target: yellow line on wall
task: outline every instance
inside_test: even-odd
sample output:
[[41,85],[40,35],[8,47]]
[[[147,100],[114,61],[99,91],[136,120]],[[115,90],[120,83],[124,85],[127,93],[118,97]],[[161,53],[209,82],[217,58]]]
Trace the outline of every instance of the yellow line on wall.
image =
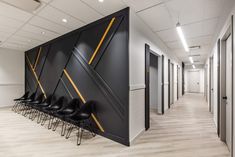
[[39,60],[42,49],[42,47],[40,47],[38,52],[37,56],[34,66],[33,70],[34,68],[34,71],[36,67]]
[[[75,84],[66,70],[65,68],[64,70],[63,70],[66,76],[72,85],[78,95],[81,99],[84,104],[86,103],[86,100],[85,99],[80,92]],[[97,125],[99,129],[103,132],[104,132],[104,131],[103,127],[102,127],[97,119],[93,113],[91,115],[93,119]]]
[[84,104],[86,102],[84,98],[81,94],[80,92],[71,78],[66,70],[64,68],[64,72],[66,76],[69,80],[76,92],[81,99]]
[[88,63],[91,64],[92,63],[100,48],[103,42],[109,31],[115,20],[115,16],[114,19],[113,17],[109,24],[104,33],[100,41],[93,54]]
[[45,98],[47,98],[46,94],[41,84],[35,71],[33,68],[33,67],[27,55],[26,54],[26,58],[31,69],[33,73],[40,88]]

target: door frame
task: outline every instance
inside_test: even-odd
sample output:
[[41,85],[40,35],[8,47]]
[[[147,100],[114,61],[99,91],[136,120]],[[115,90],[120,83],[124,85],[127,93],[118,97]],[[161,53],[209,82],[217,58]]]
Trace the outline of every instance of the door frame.
[[174,71],[174,63],[170,63],[170,64],[172,67],[172,81],[171,79],[172,83],[171,81],[172,88],[172,92],[171,90],[172,94],[172,104],[169,105],[172,105],[174,104],[174,89],[175,91],[174,87],[175,83],[174,82],[174,74],[175,76]]
[[185,65],[183,61],[182,63],[182,95],[186,94],[185,93],[185,84],[184,86],[185,82],[184,73]]
[[218,39],[217,44],[217,64],[218,68],[217,73],[217,97],[218,98],[217,101],[217,135],[220,136],[220,116],[221,118],[220,113],[220,91],[221,93],[220,86],[221,82],[220,77],[221,73],[220,75],[221,68],[220,70],[221,58],[220,59],[221,55],[221,45],[220,47],[221,42],[220,39]]
[[179,66],[177,64],[177,101],[179,98]]
[[213,75],[212,77],[213,72],[212,74],[213,66],[213,56],[209,58],[209,112],[212,112],[212,95],[211,97],[213,89],[212,90],[211,82],[212,84],[212,79]]
[[220,43],[220,93],[219,91],[220,97],[220,121],[220,137],[221,141],[226,141],[226,109],[225,102],[223,99],[226,93],[226,78],[225,74],[226,68],[226,58],[225,54],[226,50],[226,41],[229,36],[231,36],[232,54],[232,76],[231,81],[232,87],[231,96],[232,94],[231,101],[231,144],[231,156],[235,156],[233,154],[233,148],[234,142],[233,138],[234,138],[233,130],[234,130],[233,126],[233,122],[234,112],[233,114],[234,109],[233,104],[234,100],[233,95],[234,91],[233,90],[234,83],[233,79],[234,79],[233,73],[234,65],[234,59],[233,61],[234,55],[234,45],[233,22],[233,16],[232,16],[230,21],[227,25],[226,27],[226,31],[223,34]]
[[170,73],[170,68],[171,64],[170,63],[170,59],[168,59],[168,106],[169,110],[171,106],[170,99],[170,90],[171,86]]
[[152,54],[162,58],[162,60],[159,60],[162,62],[161,66],[163,67],[158,69],[161,70],[161,83],[160,81],[161,95],[161,111],[163,115],[164,113],[164,55],[161,56],[159,55],[155,52],[151,50],[149,45],[147,44],[145,44],[145,130],[148,130],[150,127],[150,94],[149,90],[150,88],[149,83],[150,85],[150,76],[149,78],[150,72],[150,54]]

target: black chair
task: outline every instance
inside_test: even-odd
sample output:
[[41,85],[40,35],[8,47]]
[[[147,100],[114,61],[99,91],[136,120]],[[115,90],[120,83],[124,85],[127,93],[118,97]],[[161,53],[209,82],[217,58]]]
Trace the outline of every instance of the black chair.
[[14,98],[15,104],[12,108],[13,111],[16,111],[17,108],[21,100],[22,101],[27,99],[29,95],[29,91],[25,92],[25,93],[22,97],[15,99]]
[[28,105],[27,107],[26,104],[35,100],[36,92],[32,93],[27,99],[20,101],[19,114],[21,110],[23,115],[24,114],[25,114],[29,108],[28,109]]
[[42,121],[41,125],[42,124],[43,126],[46,119],[42,119],[44,112],[43,113],[42,109],[47,107],[50,106],[52,101],[53,96],[52,94],[50,95],[40,103],[36,105],[32,105],[32,109],[33,107],[36,111],[37,110],[38,115],[36,116],[38,116],[37,123],[40,123]]
[[59,98],[56,102],[52,104],[47,107],[43,107],[42,110],[42,112],[46,113],[45,114],[44,119],[48,119],[47,118],[49,115],[49,120],[48,129],[51,129],[54,118],[55,118],[53,114],[57,111],[61,109],[64,105],[65,98],[63,96]]
[[36,106],[42,103],[45,99],[44,98],[44,94],[40,94],[35,100],[31,101],[26,104],[25,105],[29,107],[31,111],[29,114],[30,116],[28,117],[32,120],[34,120],[38,114],[37,115],[38,111],[35,109],[35,105]]
[[13,100],[16,101],[20,101],[24,100],[28,98],[29,92],[28,91],[21,97]]
[[56,122],[53,130],[55,131],[60,121],[62,122],[62,125],[61,136],[64,136],[65,134],[67,124],[65,120],[65,117],[74,116],[79,110],[81,101],[80,100],[80,99],[75,98],[70,101],[70,102],[55,113],[54,116],[58,118]]
[[[88,128],[93,134],[94,137],[95,135],[91,124],[91,120],[90,118],[94,107],[96,103],[93,101],[89,101],[87,102],[81,106],[79,111],[74,115],[70,117],[66,117],[66,121],[67,121],[75,125],[76,126],[78,126],[77,143],[78,146],[79,144],[80,146],[82,137],[84,130],[84,128]],[[70,132],[72,131],[70,130],[69,130]],[[68,133],[70,134],[69,131]]]

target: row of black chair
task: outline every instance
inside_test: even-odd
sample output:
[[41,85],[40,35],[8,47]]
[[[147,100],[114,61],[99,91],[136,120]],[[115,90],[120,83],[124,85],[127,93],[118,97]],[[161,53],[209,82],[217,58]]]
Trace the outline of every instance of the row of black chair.
[[[41,123],[43,126],[47,120],[49,121],[48,125],[48,129],[55,131],[59,124],[62,123],[61,136],[63,136],[66,134],[65,138],[68,139],[73,129],[77,128],[78,131],[77,136],[77,145],[80,145],[83,133],[85,129],[89,130],[94,137],[95,135],[91,121],[91,116],[95,103],[94,101],[89,101],[84,104],[77,98],[72,99],[69,103],[65,103],[65,97],[60,97],[56,100],[53,99],[53,95],[49,95],[46,99],[42,93],[36,97],[36,93],[32,93],[29,97],[29,92],[26,92],[23,96],[17,99],[14,99],[15,103],[12,109],[14,111],[17,113],[20,113],[26,117],[28,115],[31,120],[35,120],[37,117],[37,123]],[[67,130],[67,135],[66,133]]]

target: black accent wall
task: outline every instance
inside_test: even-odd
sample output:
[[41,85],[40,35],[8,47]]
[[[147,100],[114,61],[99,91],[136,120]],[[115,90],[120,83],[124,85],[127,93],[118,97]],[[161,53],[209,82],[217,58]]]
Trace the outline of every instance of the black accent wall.
[[83,103],[89,100],[93,100],[97,102],[95,109],[92,116],[93,126],[95,129],[96,133],[113,140],[129,146],[129,64],[128,60],[129,48],[129,8],[127,8],[118,12],[78,29],[46,43],[25,52],[25,87],[26,91],[37,92],[37,95],[43,93],[46,97],[53,94],[54,99],[58,99],[61,96],[66,96],[66,101],[70,101],[73,98],[80,98]]

